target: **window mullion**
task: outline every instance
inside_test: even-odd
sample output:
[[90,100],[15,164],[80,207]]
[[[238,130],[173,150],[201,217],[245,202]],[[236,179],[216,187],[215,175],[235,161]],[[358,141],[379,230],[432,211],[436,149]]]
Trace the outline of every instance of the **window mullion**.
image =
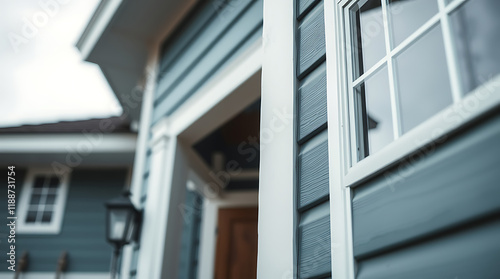
[[396,75],[397,75],[396,66],[392,57],[391,52],[393,48],[393,41],[392,35],[393,33],[391,21],[391,15],[388,8],[389,5],[388,0],[381,0],[382,4],[382,9],[384,26],[385,40],[387,60],[388,71],[389,75],[389,85],[391,102],[391,106],[393,126],[393,135],[395,140],[401,136],[402,132],[402,126],[399,97],[398,90],[397,80]]
[[41,194],[39,202],[37,215],[35,223],[40,223],[42,222],[43,214],[45,209],[45,205],[48,193],[50,181],[50,177],[48,176],[46,176],[44,181],[44,185],[43,185]]
[[[359,142],[357,138],[358,132],[357,128],[356,121],[354,109],[354,105],[351,105],[350,109],[348,109],[349,122],[352,126],[351,125],[349,129],[350,143],[350,152],[351,156],[349,157],[351,166],[355,164],[360,160],[358,146],[359,148]],[[344,23],[348,40],[350,46],[354,45],[351,34],[352,34],[351,19],[348,11],[351,6],[355,4],[355,2],[351,2],[343,12],[344,16]],[[348,82],[348,104],[355,104],[354,103],[354,83],[353,78],[349,78],[347,84]],[[353,75],[353,71],[354,67],[352,58],[353,52],[352,47],[350,47],[349,50],[349,57],[346,61],[348,71],[349,75]]]
[[448,70],[452,92],[453,102],[457,103],[461,100],[463,96],[463,92],[462,87],[460,80],[460,76],[454,40],[452,33],[451,26],[448,14],[446,10],[446,5],[445,0],[438,0],[439,12],[440,13],[441,25],[443,36],[445,50]]

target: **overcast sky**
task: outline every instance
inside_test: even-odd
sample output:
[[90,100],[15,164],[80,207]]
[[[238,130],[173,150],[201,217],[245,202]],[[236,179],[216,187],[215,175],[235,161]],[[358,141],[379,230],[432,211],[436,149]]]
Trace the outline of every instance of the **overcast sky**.
[[[0,127],[55,122],[62,120],[78,120],[119,115],[121,108],[98,67],[94,64],[83,62],[75,44],[100,0],[24,0],[20,1],[0,0],[0,112],[1,110]],[[44,7],[41,3],[53,3]]]

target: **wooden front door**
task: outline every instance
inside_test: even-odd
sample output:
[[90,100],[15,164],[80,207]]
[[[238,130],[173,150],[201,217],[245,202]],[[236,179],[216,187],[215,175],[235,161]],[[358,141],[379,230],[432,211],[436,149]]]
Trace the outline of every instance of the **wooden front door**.
[[219,209],[217,245],[216,254],[215,279],[255,279],[257,272],[257,244],[258,208],[228,208],[228,209]]

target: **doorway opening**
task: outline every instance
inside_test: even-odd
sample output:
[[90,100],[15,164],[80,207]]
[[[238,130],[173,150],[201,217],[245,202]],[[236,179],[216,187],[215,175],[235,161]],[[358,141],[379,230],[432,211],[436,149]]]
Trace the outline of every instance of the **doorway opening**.
[[[196,217],[185,221],[182,229],[179,272],[186,275],[178,278],[252,279],[256,278],[257,268],[257,240],[259,171],[260,151],[259,147],[260,129],[260,71],[258,71],[210,111],[206,113],[209,117],[201,117],[198,123],[194,123],[180,138],[186,151],[190,171],[188,176],[185,199],[186,209],[195,208],[197,214],[187,214]],[[234,111],[234,107],[240,107],[239,111]],[[225,112],[232,110],[231,115]]]

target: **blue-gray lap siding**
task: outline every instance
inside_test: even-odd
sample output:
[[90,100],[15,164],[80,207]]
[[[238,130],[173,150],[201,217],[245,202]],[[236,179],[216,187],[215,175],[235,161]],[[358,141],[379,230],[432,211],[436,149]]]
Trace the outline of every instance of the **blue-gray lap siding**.
[[[68,252],[68,272],[108,272],[110,267],[111,247],[106,241],[105,232],[105,213],[104,202],[122,193],[126,182],[127,169],[75,169],[71,174],[66,205],[60,233],[55,235],[17,234],[16,243],[16,252],[20,255],[24,250],[29,252],[29,272],[55,272],[58,260],[63,250]],[[17,193],[18,199],[26,171],[17,169]],[[5,270],[6,256],[2,252],[0,259]],[[1,251],[6,251],[6,244],[2,236],[1,243]],[[6,210],[1,210],[0,215],[1,220],[6,220]],[[6,200],[6,191],[1,191],[0,200]],[[6,233],[3,227],[1,232]]]
[[297,119],[296,123],[297,151],[296,193],[297,199],[296,217],[298,226],[296,235],[297,253],[297,272],[299,278],[327,278],[331,276],[331,254],[330,225],[328,148],[326,90],[326,70],[325,63],[326,57],[324,16],[323,1],[309,0],[296,1],[297,15],[296,46],[297,52],[296,75],[296,103]]
[[494,113],[463,130],[423,149],[403,160],[391,169],[355,188],[353,200],[353,227],[354,255],[358,262],[357,278],[364,279],[382,278],[386,279],[397,278],[500,278],[500,113],[498,108]]
[[261,37],[263,15],[262,0],[212,0],[210,1],[202,1],[190,14],[175,32],[165,41],[160,61],[160,69],[157,82],[153,113],[153,124],[166,115],[170,114],[174,111],[208,81]]
[[202,210],[203,206],[203,200],[201,196],[195,192],[187,191],[186,196],[185,203],[181,209],[182,216],[184,221],[182,230],[181,249],[178,277],[180,279],[195,279],[197,278],[199,262],[198,257],[199,253]]

